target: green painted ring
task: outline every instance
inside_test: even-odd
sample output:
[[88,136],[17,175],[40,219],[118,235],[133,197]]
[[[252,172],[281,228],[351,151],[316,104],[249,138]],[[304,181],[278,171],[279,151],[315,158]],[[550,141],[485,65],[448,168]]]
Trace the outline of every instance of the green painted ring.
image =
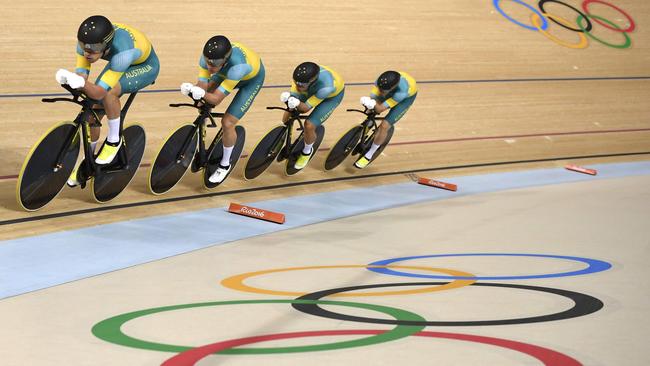
[[[264,304],[275,304],[279,303],[294,304],[311,304],[345,306],[381,312],[401,321],[426,321],[421,316],[408,311],[395,308],[377,305],[360,303],[337,301],[321,300],[275,299],[277,300],[245,300],[210,302],[175,305],[146,309],[119,315],[101,321],[93,326],[92,333],[97,337],[108,342],[128,347],[156,351],[179,353],[195,348],[194,346],[173,345],[146,341],[132,337],[122,332],[121,328],[126,322],[145,316],[165,312],[184,309],[225,305]],[[394,328],[383,333],[355,340],[304,346],[266,348],[237,348],[225,350],[218,353],[236,355],[293,353],[332,350],[372,345],[405,338],[422,330],[425,326],[399,325]]]
[[[627,33],[623,32],[625,39],[625,43],[618,45],[606,42],[596,37],[590,32],[586,31],[582,24],[585,19],[581,14],[577,18],[577,23],[581,30],[589,37],[600,43],[613,48],[625,49],[630,47],[632,43],[631,39]],[[622,29],[616,24],[602,17],[594,15],[587,15],[591,18],[600,20],[622,31]]]

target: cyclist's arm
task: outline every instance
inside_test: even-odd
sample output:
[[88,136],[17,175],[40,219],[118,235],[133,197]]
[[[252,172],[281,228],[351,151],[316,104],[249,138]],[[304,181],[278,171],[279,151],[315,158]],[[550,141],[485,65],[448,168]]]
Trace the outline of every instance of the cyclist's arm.
[[86,80],[88,78],[90,70],[90,63],[84,56],[83,51],[79,45],[77,45],[76,56],[76,62],[75,73],[81,76]]
[[328,72],[320,74],[318,84],[319,82],[320,87],[315,94],[308,98],[306,102],[304,103],[306,108],[304,110],[300,108],[303,107],[303,102],[299,107],[300,112],[305,112],[311,109],[316,107],[324,100],[334,93],[336,89],[333,76]]
[[[301,98],[301,94],[298,90],[296,85],[294,81],[292,81],[290,92],[290,95],[295,98],[299,99]],[[302,102],[298,105],[297,110],[302,113],[308,112],[311,108],[310,106],[301,101]],[[283,122],[287,122],[289,114],[285,112],[285,118],[283,118]]]
[[95,84],[88,81],[82,89],[86,95],[93,99],[102,100],[110,90],[120,83],[119,81],[126,71],[132,64],[136,60],[142,55],[142,51],[136,48],[123,51],[116,54],[111,58],[108,65],[109,69],[104,73],[99,81]]
[[386,99],[383,103],[379,104],[375,107],[375,112],[380,113],[388,109],[392,108],[401,102],[408,97],[408,89],[404,90],[400,90],[398,89],[390,98]]
[[380,99],[379,94],[380,96],[380,91],[378,87],[375,85],[374,85],[370,93],[370,98],[375,100],[379,100]]
[[380,113],[384,112],[388,107],[384,105],[383,106],[381,95],[380,97],[380,92],[379,88],[375,85],[374,84],[371,90],[370,94],[370,98],[376,100],[377,102],[376,107],[375,105],[374,111],[379,114]]
[[218,89],[213,92],[206,92],[204,99],[209,103],[215,106],[219,105],[225,98],[227,96]]

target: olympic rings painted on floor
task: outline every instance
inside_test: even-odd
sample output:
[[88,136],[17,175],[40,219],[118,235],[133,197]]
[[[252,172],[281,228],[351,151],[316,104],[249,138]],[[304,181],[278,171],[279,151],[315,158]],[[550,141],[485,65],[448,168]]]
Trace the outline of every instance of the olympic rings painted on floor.
[[[625,38],[625,42],[619,45],[610,43],[598,38],[590,33],[586,33],[588,36],[598,42],[610,47],[615,48],[625,49],[630,47],[632,43],[631,39],[626,32],[622,33]],[[590,15],[591,18],[595,20],[601,20],[604,22],[608,23],[615,28],[620,29],[616,24],[610,21],[598,16]],[[578,16],[577,22],[580,27],[582,27],[582,22],[584,19]]]
[[[539,8],[543,14],[548,13],[544,10],[544,6],[547,2],[551,2],[559,4],[569,8],[573,10],[580,15],[587,19],[588,25],[584,28],[574,28],[570,27],[570,24],[564,24],[551,17],[547,14],[546,15],[550,20],[563,27],[566,29],[576,32],[588,32],[592,30],[593,26],[589,20],[584,13],[583,13],[578,9],[570,5],[560,1],[556,0],[540,0],[538,4]],[[535,25],[538,29],[542,27],[540,26]],[[534,16],[538,14],[533,13]]]
[[[593,259],[580,257],[542,254],[510,253],[463,253],[459,254],[449,254],[429,255],[415,256],[396,258],[377,261],[369,264],[369,266],[378,266],[374,268],[367,268],[371,271],[384,274],[417,278],[438,279],[455,280],[462,279],[485,280],[512,280],[535,279],[565,277],[590,274],[604,271],[610,269],[613,265],[604,261]],[[466,257],[469,256],[498,256],[521,257],[532,257],[561,259],[585,263],[589,266],[580,270],[557,273],[530,275],[504,276],[479,276],[469,277],[447,276],[421,274],[402,272],[393,270],[393,263],[410,260],[428,258],[455,257]],[[385,267],[390,265],[390,269]],[[379,266],[385,266],[381,269]]]
[[[493,5],[501,15],[511,22],[526,29],[538,31],[552,41],[562,46],[577,49],[583,49],[587,47],[589,43],[584,34],[606,46],[620,49],[629,48],[632,43],[630,38],[627,33],[635,30],[636,25],[632,17],[622,9],[608,2],[600,0],[583,0],[582,5],[583,12],[567,3],[559,0],[538,0],[538,6],[539,10],[525,3],[521,0],[510,0],[525,7],[532,11],[531,18],[532,26],[519,22],[505,12],[500,5],[501,0],[493,0]],[[611,8],[621,13],[628,20],[629,24],[624,30],[613,22],[600,16],[594,15],[589,12],[589,5],[593,3],[598,3]],[[591,32],[593,25],[591,20],[606,28],[616,32],[620,32],[625,35],[626,41],[620,45],[612,44],[594,36]],[[551,14],[545,11],[544,5],[550,2],[562,5],[574,11],[578,14],[576,21],[577,28],[572,27],[573,23],[556,15]],[[564,28],[581,34],[579,43],[570,43],[550,34],[548,29],[549,25],[548,19]]]
[[[230,340],[211,344],[183,352],[165,361],[161,366],[193,366],[202,359],[214,353],[223,354],[225,350],[231,349],[234,347],[267,341],[296,338],[330,336],[353,335],[374,335],[383,334],[383,330],[322,330],[264,335]],[[566,355],[550,349],[530,344],[504,339],[466,334],[426,331],[420,331],[412,336],[448,339],[491,345],[523,353],[540,361],[546,366],[583,366],[580,362]]]
[[[632,17],[626,12],[622,9],[610,3],[600,0],[586,0],[582,3],[582,7],[587,16],[594,16],[589,12],[588,7],[590,3],[599,3],[606,6],[610,7],[621,13],[622,15],[626,17],[630,25],[629,24],[628,28],[622,29],[621,28],[612,26],[611,23],[608,25],[600,21],[596,20],[596,22],[609,29],[614,31],[621,32],[630,32],[635,31],[636,25]],[[603,18],[598,18],[601,20]]]
[[[533,31],[539,30],[535,27],[524,24],[516,20],[505,13],[502,9],[499,4],[501,0],[493,0],[493,4],[499,13],[507,19],[512,22],[520,26]],[[536,9],[530,5],[526,3],[521,0],[512,0],[512,1],[521,5],[529,9],[534,13],[539,15],[543,22],[541,28],[541,29],[546,30],[549,25],[545,17]]]
[[[247,300],[225,301],[185,304],[146,309],[119,315],[106,319],[98,323],[92,328],[92,332],[96,337],[108,342],[133,348],[148,350],[179,353],[187,351],[195,347],[159,343],[142,340],[129,336],[122,332],[123,325],[130,321],[144,316],[182,309],[228,305],[259,304],[276,304],[280,303],[293,304],[308,304],[315,303],[323,305],[333,305],[350,307],[381,312],[399,320],[416,321],[424,321],[422,317],[414,313],[405,310],[384,306],[351,302],[335,301],[297,300]],[[409,326],[399,325],[392,329],[369,337],[355,340],[313,345],[285,347],[263,348],[242,348],[223,350],[221,354],[270,354],[307,352],[340,349],[371,345],[395,340],[407,337],[422,330],[425,326]]]
[[[536,286],[496,283],[475,283],[470,286],[482,286],[519,289],[547,293],[560,296],[571,300],[574,304],[570,309],[546,315],[522,318],[516,318],[496,320],[464,321],[407,321],[375,318],[347,315],[326,310],[316,304],[299,303],[291,304],[295,309],[308,314],[337,320],[379,324],[437,326],[480,326],[526,324],[569,319],[583,316],[594,313],[603,308],[604,304],[598,299],[588,295],[566,290]],[[413,282],[411,283],[396,283],[353,286],[321,291],[302,296],[299,300],[319,300],[324,297],[331,296],[342,292],[376,288],[408,286],[423,286],[443,284],[445,282]]]
[[[327,266],[318,266],[296,267],[273,269],[246,273],[230,277],[222,280],[221,284],[225,287],[240,291],[260,294],[284,296],[301,296],[307,294],[307,292],[297,292],[269,290],[251,286],[244,284],[244,281],[252,277],[273,273],[302,270],[321,269],[354,268],[363,268],[370,269],[368,265],[331,265]],[[445,273],[459,278],[453,282],[446,283],[441,286],[434,286],[421,289],[414,289],[399,291],[377,292],[346,294],[337,295],[337,297],[352,297],[375,296],[402,295],[424,293],[447,290],[467,286],[475,282],[471,273],[447,269],[440,268],[405,266],[390,266],[394,268],[420,270]],[[378,269],[386,269],[386,265],[372,266]],[[445,276],[444,278],[450,278]]]
[[[547,31],[541,29],[540,18],[535,14],[531,14],[531,20],[534,25],[539,28],[540,33],[554,42],[569,48],[580,49],[586,48],[589,44],[587,36],[583,33],[579,33],[579,37],[580,39],[579,43],[570,43],[563,40],[551,34]],[[559,24],[563,24],[567,26],[572,24],[567,20],[558,16],[552,15],[547,13],[543,13],[544,16],[558,23]]]
[[[416,256],[381,260],[368,265],[337,265],[282,268],[246,273],[230,277],[222,281],[224,286],[242,291],[278,295],[303,295],[296,300],[237,300],[175,305],[141,310],[115,316],[99,322],[91,330],[95,336],[105,341],[124,346],[148,350],[181,353],[162,364],[166,366],[192,365],[212,353],[237,355],[291,353],[333,350],[378,344],[407,337],[411,335],[462,340],[495,345],[522,352],[532,356],[550,366],[561,365],[581,365],[578,361],[560,353],[540,347],[519,342],[487,337],[451,333],[421,332],[425,326],[474,326],[520,324],[543,322],[568,319],[591,314],[601,309],[605,305],[598,298],[566,290],[544,287],[497,283],[475,283],[481,279],[522,279],[564,277],[600,272],[612,268],[610,263],[588,258],[540,254],[498,253],[466,253]],[[225,305],[260,304],[272,304],[286,303],[303,312],[321,317],[339,320],[394,325],[392,330],[361,330],[311,331],[264,335],[219,342],[196,348],[186,346],[158,343],[135,338],[122,332],[122,327],[129,321],[149,315],[176,310]],[[461,321],[429,321],[417,314],[401,309],[371,304],[325,300],[319,300],[327,296],[378,296],[432,292],[469,285],[519,289],[549,293],[570,299],[574,304],[570,309],[551,314],[530,317],[495,320]],[[261,289],[245,285],[244,281],[250,277],[272,273],[311,269],[329,269],[334,268],[363,268],[380,273],[400,276],[450,279],[454,282],[421,282],[362,285],[320,291],[309,294]],[[500,256],[533,257],[562,259],[586,263],[588,268],[566,272],[536,275],[517,276],[479,277],[463,271],[428,267],[391,265],[398,261],[426,258],[460,256]],[[372,336],[356,340],[312,345],[264,348],[231,348],[248,344],[271,340],[332,335],[356,335],[371,335]],[[348,315],[325,310],[320,305],[345,306],[389,314],[393,319],[373,318]],[[397,291],[350,293],[345,292],[388,287],[407,287],[424,287],[426,288]],[[445,273],[449,276],[399,272],[395,269],[420,270]]]

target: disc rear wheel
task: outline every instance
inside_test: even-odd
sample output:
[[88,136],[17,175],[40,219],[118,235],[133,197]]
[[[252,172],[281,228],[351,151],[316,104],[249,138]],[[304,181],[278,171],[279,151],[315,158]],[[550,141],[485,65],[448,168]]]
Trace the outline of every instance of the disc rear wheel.
[[146,137],[144,129],[141,125],[135,124],[124,129],[123,133],[124,137],[124,142],[113,162],[107,165],[100,167],[99,174],[93,178],[92,187],[93,195],[98,202],[102,203],[107,202],[117,197],[130,183],[139,168],[145,148],[146,142]]

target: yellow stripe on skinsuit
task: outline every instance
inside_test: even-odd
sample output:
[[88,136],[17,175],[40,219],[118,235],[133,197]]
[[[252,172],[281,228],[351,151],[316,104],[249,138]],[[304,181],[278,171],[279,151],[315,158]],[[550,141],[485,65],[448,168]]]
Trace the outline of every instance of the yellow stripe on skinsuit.
[[405,78],[408,82],[409,86],[408,95],[409,97],[414,95],[418,90],[418,87],[415,79],[407,73],[402,71],[399,71],[400,75]]
[[258,54],[253,51],[245,46],[236,42],[232,42],[232,46],[240,49],[244,55],[248,64],[252,66],[252,71],[241,80],[248,80],[254,78],[259,73],[261,63],[261,59]]
[[320,66],[328,71],[332,74],[334,79],[333,84],[334,82],[335,91],[329,95],[328,96],[328,97],[332,97],[338,95],[343,89],[345,85],[344,82],[343,78],[337,72],[330,68],[326,66],[320,65]]
[[122,29],[128,32],[130,36],[134,43],[134,47],[142,51],[142,56],[136,60],[133,64],[136,65],[146,61],[150,54],[152,47],[151,43],[145,35],[141,32],[136,29],[121,23],[113,23],[117,28]]

